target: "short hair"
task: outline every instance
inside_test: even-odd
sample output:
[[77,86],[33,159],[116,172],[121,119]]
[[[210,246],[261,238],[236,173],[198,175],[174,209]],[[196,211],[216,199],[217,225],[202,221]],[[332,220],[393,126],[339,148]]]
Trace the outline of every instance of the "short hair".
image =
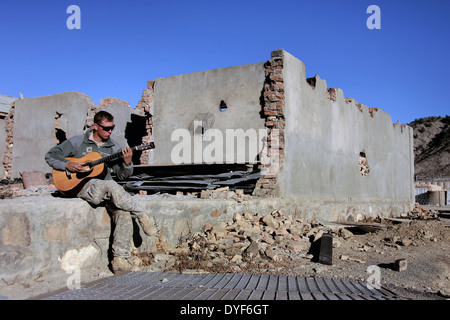
[[94,117],[94,123],[96,123],[98,124],[103,121],[110,122],[112,122],[114,119],[113,115],[112,115],[108,112],[104,111],[100,111],[96,113]]

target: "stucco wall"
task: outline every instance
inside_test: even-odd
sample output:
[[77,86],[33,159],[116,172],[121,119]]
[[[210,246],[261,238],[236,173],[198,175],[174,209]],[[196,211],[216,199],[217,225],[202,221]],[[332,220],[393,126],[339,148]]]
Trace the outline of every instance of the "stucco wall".
[[[303,62],[284,51],[284,61],[283,76],[285,84],[285,159],[278,176],[278,191],[280,196],[290,196],[307,201],[314,201],[316,206],[333,201],[344,204],[344,208],[348,205],[360,205],[370,213],[377,210],[377,202],[391,202],[394,206],[407,207],[413,204],[413,178],[412,127],[392,124],[391,117],[380,109],[370,112],[367,106],[357,105],[354,99],[345,99],[342,89],[335,90],[335,97],[331,100],[327,94],[327,82],[316,76],[315,88],[306,81],[305,67]],[[361,175],[358,164],[361,151],[365,153],[371,172],[365,176]]]
[[[201,119],[201,114],[205,115],[209,113],[208,119],[213,125],[209,128],[219,130],[224,139],[223,148],[223,159],[217,159],[216,163],[225,162],[226,153],[224,148],[231,142],[226,140],[226,129],[241,129],[245,132],[249,129],[264,129],[264,121],[260,115],[261,109],[261,104],[260,100],[263,88],[264,78],[264,67],[262,63],[204,71],[164,78],[155,79],[152,116],[153,114],[153,139],[157,148],[155,152],[152,164],[173,164],[171,153],[175,146],[183,143],[183,139],[179,137],[172,138],[172,134],[178,129],[191,130],[194,119]],[[194,156],[194,135],[191,139],[191,158],[183,163],[202,163],[201,158]],[[214,142],[214,138],[200,140],[203,149]],[[222,100],[226,105],[226,110],[221,111],[220,107]]]
[[55,120],[56,112],[62,115],[59,121],[62,130],[66,132],[67,138],[82,132],[88,112],[93,104],[91,99],[83,94],[75,92],[69,92],[53,95],[17,100],[15,104],[14,125],[14,145],[12,155],[12,162],[11,177],[14,178],[20,177],[20,172],[34,170],[50,172],[49,167],[44,159],[45,154],[49,149],[55,145]]

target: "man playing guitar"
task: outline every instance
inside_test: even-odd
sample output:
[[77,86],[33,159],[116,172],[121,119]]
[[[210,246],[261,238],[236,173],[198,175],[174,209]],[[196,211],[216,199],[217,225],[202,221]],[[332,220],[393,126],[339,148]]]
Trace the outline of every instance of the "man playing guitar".
[[[119,144],[110,137],[114,128],[114,117],[106,111],[100,111],[94,117],[94,124],[92,129],[88,129],[84,134],[73,137],[50,149],[45,156],[47,163],[54,169],[54,173],[60,173],[65,184],[74,183],[74,187],[70,190],[64,189],[64,194],[70,194],[83,199],[94,205],[105,204],[110,213],[115,226],[113,233],[113,240],[112,244],[113,258],[111,264],[114,274],[131,270],[133,266],[127,261],[131,254],[132,218],[136,218],[141,226],[145,234],[152,235],[156,233],[156,229],[148,216],[140,205],[116,182],[112,179],[111,170],[119,180],[127,179],[132,174],[133,170],[132,156],[133,152],[130,147],[121,148]],[[99,173],[93,176],[88,172],[95,172],[84,159],[96,154],[109,158],[117,154],[122,156],[101,166]],[[54,182],[58,188],[55,174],[53,174]]]

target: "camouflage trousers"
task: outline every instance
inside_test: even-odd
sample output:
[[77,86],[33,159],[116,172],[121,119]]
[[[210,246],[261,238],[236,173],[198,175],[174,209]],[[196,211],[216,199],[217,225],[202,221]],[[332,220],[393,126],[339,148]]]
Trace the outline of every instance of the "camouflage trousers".
[[114,225],[112,245],[112,252],[114,257],[129,257],[131,248],[133,229],[132,218],[137,218],[144,213],[143,208],[136,202],[132,198],[119,184],[112,180],[108,180],[90,179],[77,195],[77,197],[81,198],[94,205],[104,204],[110,213]]

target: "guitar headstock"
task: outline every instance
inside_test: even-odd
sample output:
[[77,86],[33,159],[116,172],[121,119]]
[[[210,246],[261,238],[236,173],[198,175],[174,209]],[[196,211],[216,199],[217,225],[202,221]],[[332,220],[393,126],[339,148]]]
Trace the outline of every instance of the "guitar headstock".
[[150,142],[150,143],[141,144],[141,145],[135,147],[133,148],[139,151],[141,151],[155,148],[155,146],[154,142]]

